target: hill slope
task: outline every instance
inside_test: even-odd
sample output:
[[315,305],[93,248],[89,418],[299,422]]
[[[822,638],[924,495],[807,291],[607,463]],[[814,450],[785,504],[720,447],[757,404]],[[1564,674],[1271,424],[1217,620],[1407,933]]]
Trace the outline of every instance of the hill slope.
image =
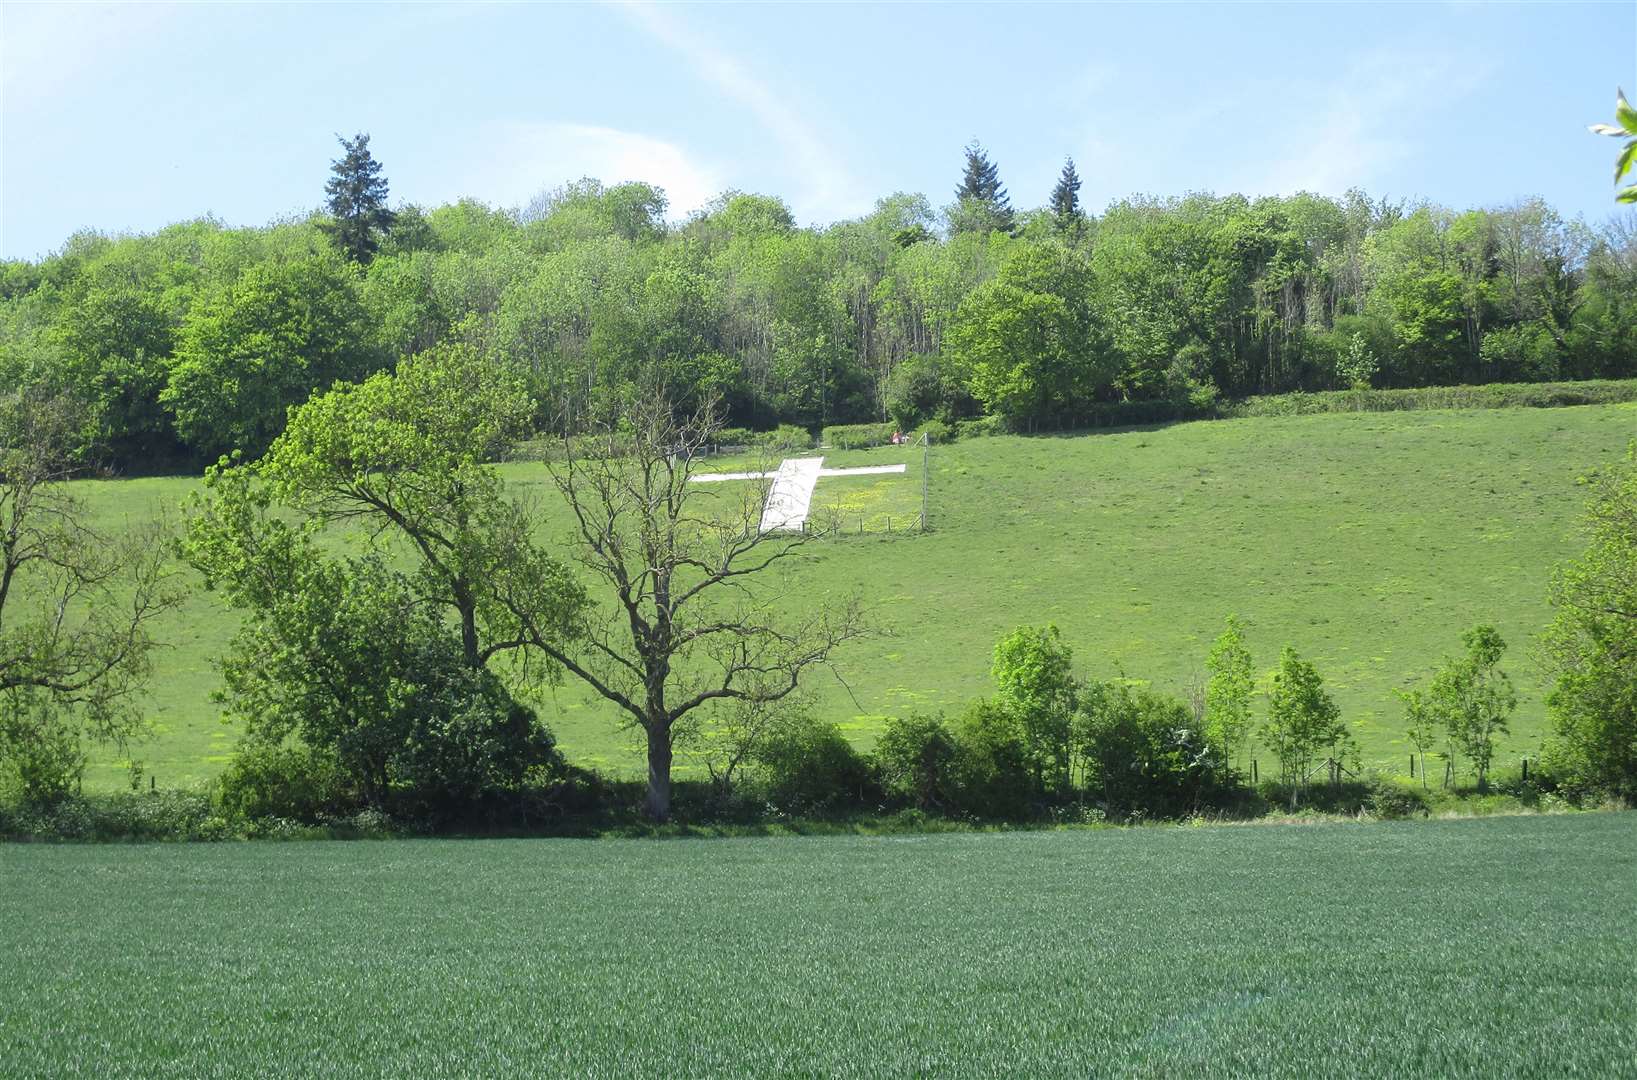
[[[1637,405],[1555,409],[1329,415],[1217,421],[1085,436],[981,439],[933,448],[930,461],[932,532],[919,536],[853,536],[826,543],[797,579],[800,599],[862,591],[893,636],[854,647],[840,662],[849,690],[821,675],[815,684],[820,707],[868,745],[885,715],[920,708],[954,708],[988,689],[989,655],[996,638],[1019,623],[1056,621],[1074,647],[1079,668],[1097,676],[1125,675],[1179,691],[1197,670],[1226,613],[1245,617],[1258,667],[1269,668],[1286,641],[1317,663],[1358,735],[1366,764],[1405,769],[1394,690],[1425,676],[1474,622],[1492,621],[1512,645],[1507,664],[1523,700],[1500,766],[1536,749],[1544,726],[1543,678],[1529,658],[1530,642],[1550,616],[1544,597],[1551,566],[1575,553],[1583,494],[1574,481],[1590,467],[1613,460],[1637,430]],[[158,737],[137,752],[162,785],[199,779],[218,770],[233,741],[206,697],[216,681],[208,660],[231,636],[234,620],[216,597],[199,593],[159,631],[173,646],[159,655],[152,699]],[[571,758],[606,769],[635,766],[633,747],[605,710],[572,684],[557,691],[544,709]],[[133,480],[85,484],[85,493],[105,526],[175,503],[195,484],[186,480]],[[918,459],[908,475],[869,480],[868,490],[820,489],[814,504],[915,506],[920,482]],[[845,464],[908,460],[902,447],[845,455]],[[122,783],[123,770],[103,760],[86,777],[94,787]],[[544,481],[540,465],[507,465],[508,478],[527,486]]]

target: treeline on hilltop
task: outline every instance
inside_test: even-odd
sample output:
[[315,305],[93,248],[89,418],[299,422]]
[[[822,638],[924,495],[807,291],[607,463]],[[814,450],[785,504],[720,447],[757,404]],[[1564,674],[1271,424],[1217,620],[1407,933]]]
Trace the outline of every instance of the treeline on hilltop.
[[1298,390],[1601,378],[1637,375],[1637,235],[1628,216],[1599,229],[1564,220],[1541,201],[1464,212],[1348,196],[1127,198],[1094,215],[1081,210],[1072,163],[1044,209],[1013,211],[993,162],[973,146],[955,203],[940,211],[923,195],[889,195],[866,217],[821,228],[800,228],[779,198],[728,192],[680,224],[667,222],[664,192],[644,184],[571,183],[514,213],[472,202],[386,211],[386,182],[361,136],[335,164],[327,212],[250,229],[201,218],[142,236],[74,235],[51,257],[0,264],[0,388],[46,381],[84,402],[82,452],[119,468],[264,450],[283,427],[287,409],[337,380],[357,380],[440,344],[457,342],[527,374],[539,428],[583,427],[629,387],[657,375],[678,403],[719,396],[733,425],[757,429],[891,420],[904,426],[989,413],[1014,426],[1073,424],[1112,402],[1174,402],[1200,407],[1221,399]]

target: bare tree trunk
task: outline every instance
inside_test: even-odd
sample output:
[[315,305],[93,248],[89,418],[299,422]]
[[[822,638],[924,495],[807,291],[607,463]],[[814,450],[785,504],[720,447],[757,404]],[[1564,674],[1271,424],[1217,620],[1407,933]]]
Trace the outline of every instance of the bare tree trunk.
[[646,812],[653,821],[663,823],[669,820],[671,801],[671,771],[673,752],[669,731],[650,726],[647,730],[648,785],[646,803]]

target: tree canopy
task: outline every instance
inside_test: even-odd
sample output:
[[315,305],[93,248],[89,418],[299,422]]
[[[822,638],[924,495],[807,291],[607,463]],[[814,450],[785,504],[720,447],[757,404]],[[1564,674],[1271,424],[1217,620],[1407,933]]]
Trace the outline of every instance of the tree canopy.
[[648,185],[580,181],[549,191],[517,213],[472,202],[401,209],[366,264],[331,243],[332,215],[243,229],[204,218],[140,236],[76,235],[48,259],[0,265],[0,374],[24,364],[43,370],[85,404],[75,453],[127,468],[186,455],[203,464],[232,449],[261,454],[283,428],[289,408],[340,379],[353,381],[435,347],[463,343],[491,364],[521,370],[536,404],[531,424],[558,432],[596,426],[627,388],[656,377],[679,404],[720,398],[727,423],[748,428],[964,418],[988,410],[1016,425],[1076,424],[1114,403],[1194,403],[1287,391],[1616,377],[1637,374],[1637,228],[1627,216],[1596,227],[1566,220],[1540,201],[1463,211],[1349,195],[1130,197],[1060,228],[1078,172],[1068,161],[1056,197],[1040,210],[1012,213],[994,161],[973,145],[957,201],[940,213],[921,195],[893,193],[858,219],[804,229],[781,199],[730,191],[681,222],[665,220],[665,194]]

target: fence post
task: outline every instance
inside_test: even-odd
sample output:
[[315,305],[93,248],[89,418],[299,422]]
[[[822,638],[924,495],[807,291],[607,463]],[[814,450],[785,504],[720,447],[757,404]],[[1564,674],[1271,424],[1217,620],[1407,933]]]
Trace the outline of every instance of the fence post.
[[1416,767],[1415,756],[1412,752],[1410,756],[1410,778],[1414,779],[1416,775]]
[[1258,764],[1257,759],[1253,758],[1252,763],[1252,780],[1253,784],[1258,783]]
[[1522,760],[1522,782],[1527,784],[1529,779],[1529,759],[1525,756]]
[[928,490],[928,469],[930,438],[924,431],[920,442],[923,450],[922,477],[922,503],[920,519],[920,527],[923,532],[927,529]]

